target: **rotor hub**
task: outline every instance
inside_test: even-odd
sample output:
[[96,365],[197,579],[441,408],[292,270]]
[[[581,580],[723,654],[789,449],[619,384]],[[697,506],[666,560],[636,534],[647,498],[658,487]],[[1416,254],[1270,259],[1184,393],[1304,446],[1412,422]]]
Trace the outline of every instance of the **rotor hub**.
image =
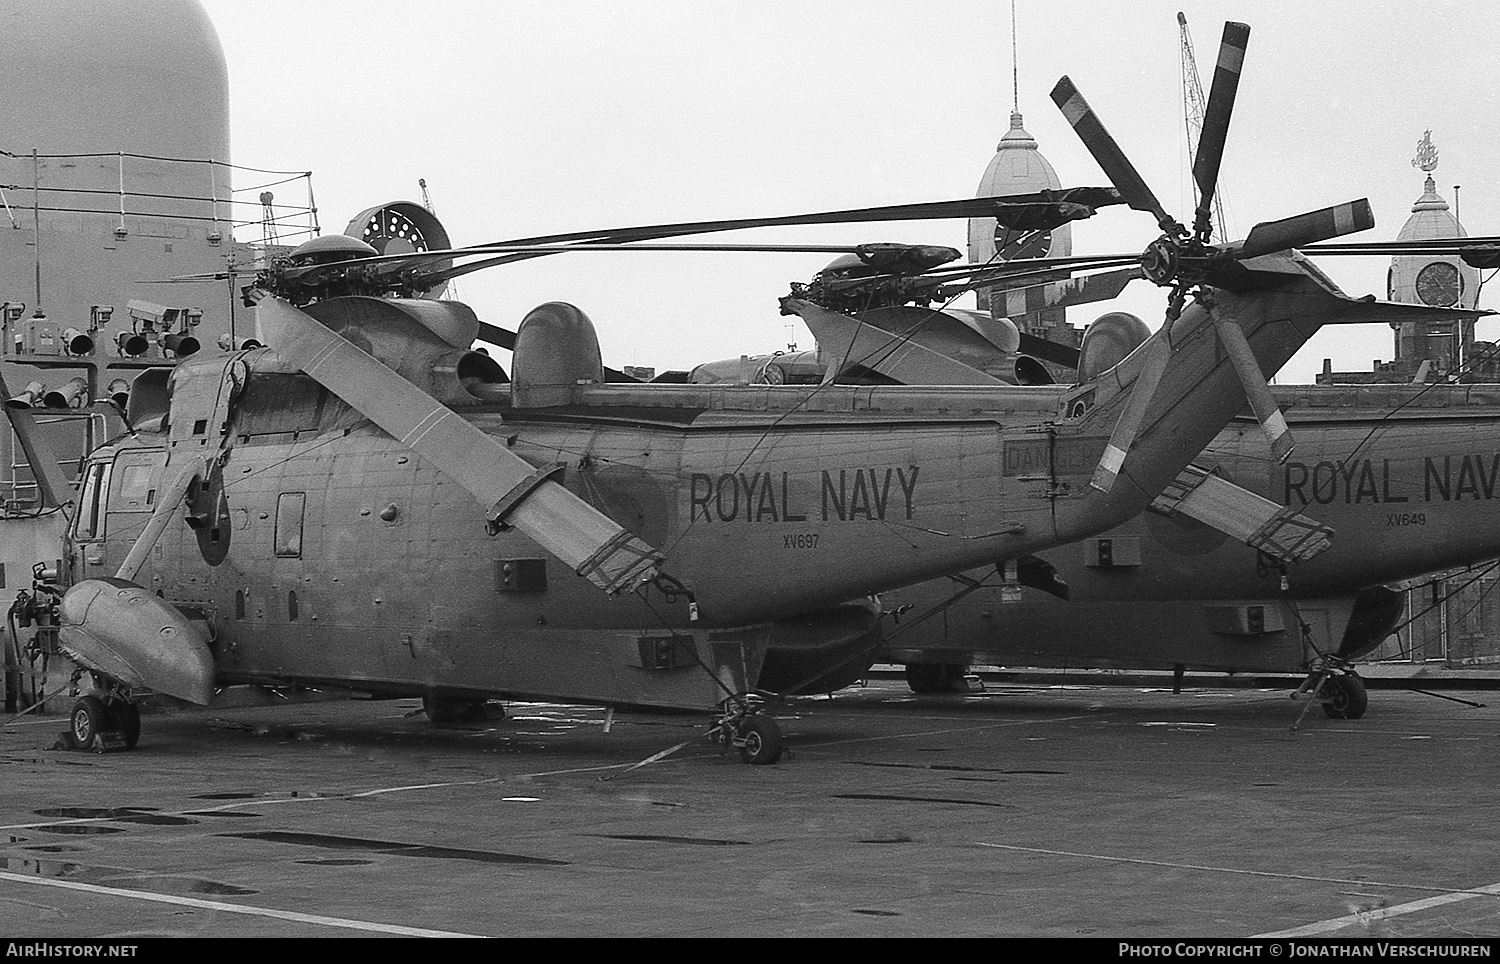
[[1159,286],[1170,286],[1174,284],[1180,269],[1181,245],[1170,236],[1163,236],[1148,246],[1141,256],[1140,263],[1143,273],[1147,280]]

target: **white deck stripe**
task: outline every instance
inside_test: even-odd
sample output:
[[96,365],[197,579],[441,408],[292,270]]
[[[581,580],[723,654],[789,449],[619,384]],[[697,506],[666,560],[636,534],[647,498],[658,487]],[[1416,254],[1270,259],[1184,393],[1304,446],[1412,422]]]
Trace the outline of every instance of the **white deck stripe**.
[[1493,884],[1484,887],[1448,893],[1386,908],[1374,908],[1369,911],[1326,920],[1283,931],[1254,935],[1263,938],[1284,938],[1323,935],[1350,926],[1368,924],[1372,922],[1413,913],[1478,897],[1500,895],[1500,884]]
[[307,914],[187,897],[174,896],[121,888],[116,888],[0,871],[0,879],[22,884],[49,886],[95,894],[108,895],[245,915],[266,917],[293,922],[414,937],[485,937],[483,935],[435,930]]
[[[1052,856],[1061,856],[1162,867],[1325,883],[1333,883],[1439,892],[1444,898],[1465,899],[1453,895],[1482,896],[1500,893],[1500,884],[1468,891],[1457,891],[1426,885],[1359,879],[1343,878],[1245,869],[1140,858],[1114,856],[991,843],[980,841],[976,844],[982,847]],[[1440,900],[1443,898],[1427,898],[1427,900]]]

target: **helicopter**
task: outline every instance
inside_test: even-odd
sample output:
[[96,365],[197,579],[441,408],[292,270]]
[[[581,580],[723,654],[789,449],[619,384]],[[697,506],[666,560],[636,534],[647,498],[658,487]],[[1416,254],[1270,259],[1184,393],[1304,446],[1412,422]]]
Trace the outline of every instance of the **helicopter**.
[[[882,594],[892,622],[872,659],[905,664],[909,686],[918,693],[967,692],[969,663],[1139,667],[1193,670],[1306,673],[1299,695],[1313,695],[1331,717],[1358,718],[1368,699],[1353,663],[1379,645],[1403,614],[1401,599],[1383,584],[1494,557],[1490,443],[1495,414],[1487,393],[1457,386],[1418,386],[1372,388],[1318,386],[1274,389],[1263,409],[1304,428],[1299,458],[1288,461],[1289,430],[1264,445],[1243,418],[1227,427],[1162,498],[1123,526],[1077,544]],[[693,370],[688,380],[705,382],[953,385],[1050,384],[1053,377],[1038,359],[1076,371],[1079,384],[1095,380],[1148,340],[1151,329],[1136,317],[1111,311],[1087,329],[1080,350],[1026,335],[1009,318],[952,307],[951,296],[997,279],[1023,282],[998,291],[1003,310],[1012,315],[1110,298],[1143,275],[1144,264],[1049,282],[1053,267],[1030,262],[960,266],[948,277],[884,278],[845,256],[793,291],[789,304],[818,338],[816,351],[709,362]],[[1450,241],[1315,245],[1304,250],[1316,256],[1414,253],[1456,254],[1476,267],[1495,263],[1493,238]],[[1267,545],[1262,525],[1279,517],[1309,538],[1301,544]],[[1018,457],[1005,470],[1019,477],[1037,473],[1047,460]],[[1224,46],[1242,55],[1249,28],[1226,26]],[[1228,482],[1244,488],[1233,513],[1214,501]],[[1023,247],[1032,228],[1001,222],[999,229]],[[1053,98],[1067,104],[1077,92],[1061,83]],[[1260,514],[1245,516],[1251,495],[1262,500]],[[1118,164],[1106,149],[1100,165]]]
[[[823,664],[865,649],[880,627],[878,592],[1088,539],[1144,511],[1250,399],[1274,435],[1266,379],[1324,324],[1405,322],[1453,312],[1348,297],[1294,249],[1374,227],[1368,202],[1358,201],[1256,226],[1243,242],[1215,245],[1166,217],[1122,155],[1109,174],[1125,204],[1154,212],[1164,233],[1139,260],[1148,278],[1171,290],[1169,323],[1100,377],[1057,394],[1028,387],[630,385],[606,381],[594,325],[579,307],[550,301],[529,312],[515,332],[510,372],[471,346],[486,328],[468,305],[423,296],[459,274],[524,258],[605,251],[745,224],[720,221],[604,230],[437,251],[382,254],[352,237],[316,239],[262,271],[245,290],[265,344],[138,375],[128,401],[129,432],[87,457],[62,584],[37,591],[56,599],[57,642],[93,688],[71,710],[68,736],[77,747],[139,741],[138,693],[148,691],[208,705],[217,687],[239,683],[331,686],[383,696],[421,696],[433,719],[470,713],[489,696],[709,711],[711,736],[754,765],[776,762],[784,740],[762,696],[769,650]],[[846,249],[887,277],[921,279],[950,255],[924,246],[867,245]],[[1007,214],[1046,223],[1075,219],[1118,196],[1107,188],[1083,196],[1028,198]],[[1113,143],[1077,95],[1063,109],[1096,145]],[[1005,476],[1006,460],[1023,452],[1044,454],[1044,479]],[[1210,99],[1227,122],[1228,100]]]
[[[1189,670],[1307,674],[1303,689],[1339,719],[1362,717],[1368,699],[1354,663],[1379,646],[1403,614],[1402,602],[1385,584],[1495,557],[1491,438],[1496,415],[1490,390],[1464,385],[1306,386],[1272,388],[1276,403],[1303,438],[1297,458],[1279,464],[1249,419],[1237,419],[1197,458],[1171,494],[1116,530],[1031,557],[882,594],[892,620],[871,661],[904,664],[909,685],[917,693],[967,692],[973,685],[969,664],[1078,665],[1160,669]],[[1007,383],[1051,384],[1045,368],[1031,382],[1015,324],[946,306],[934,311],[887,303],[839,314],[822,303],[798,308],[820,339],[803,377],[812,382],[980,385]],[[1092,381],[1146,341],[1151,329],[1134,316],[1110,311],[1086,329],[1081,350],[1051,343],[1048,360],[1076,371],[1078,382]],[[1484,241],[1457,240],[1308,249],[1314,255],[1406,252],[1453,253],[1484,264],[1491,256]],[[734,377],[765,382],[777,366],[796,372],[786,355],[700,365],[692,380]],[[1255,525],[1224,518],[1207,494],[1230,481],[1266,501]],[[1315,553],[1305,544],[1288,553],[1261,540],[1260,524],[1281,512],[1319,542]],[[1004,291],[1010,303],[1051,305],[1055,284]],[[1005,471],[1023,476],[1041,463],[1018,458]],[[1129,279],[1129,271],[1104,273],[1110,290]],[[858,290],[846,284],[834,296],[848,302]],[[797,291],[813,290],[830,275],[828,270]]]

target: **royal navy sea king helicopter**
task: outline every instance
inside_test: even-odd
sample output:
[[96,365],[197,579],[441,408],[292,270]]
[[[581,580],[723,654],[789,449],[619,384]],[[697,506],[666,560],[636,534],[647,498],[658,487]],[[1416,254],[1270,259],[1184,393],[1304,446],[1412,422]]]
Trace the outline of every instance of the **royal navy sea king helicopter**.
[[[1111,666],[1164,669],[1308,674],[1302,692],[1316,695],[1330,716],[1361,716],[1367,699],[1353,663],[1381,643],[1404,614],[1401,595],[1384,585],[1493,558],[1498,551],[1494,429],[1499,410],[1492,385],[1402,385],[1273,388],[1275,407],[1286,410],[1300,442],[1295,458],[1284,459],[1247,417],[1232,423],[1150,508],[1124,525],[1067,547],[882,594],[892,618],[875,655],[904,665],[916,692],[965,692],[968,663]],[[1150,337],[1150,328],[1133,316],[1111,311],[1086,329],[1081,350],[1026,335],[1010,320],[1039,310],[1106,300],[1143,275],[1140,264],[1026,286],[1026,276],[1048,277],[1036,261],[961,266],[915,278],[893,278],[844,255],[795,291],[783,309],[802,316],[817,339],[817,350],[731,359],[700,365],[685,377],[703,382],[967,385],[1050,384],[1056,368],[1074,371],[1079,384],[1095,380]],[[1304,252],[1320,256],[1413,254],[1460,258],[1475,268],[1495,266],[1494,238],[1454,238],[1427,242],[1313,245]],[[1008,318],[954,307],[950,297],[998,277],[1014,285],[994,294]],[[1278,513],[1304,527],[1306,541],[1267,541],[1259,522]],[[1046,229],[1000,222],[996,247],[1020,252]],[[1266,499],[1257,515],[1245,501],[1221,505],[1216,494],[1227,480]],[[1016,448],[1004,471],[1022,477],[1035,475],[1041,465]],[[1240,50],[1248,33],[1233,23],[1225,29],[1226,48]],[[1065,104],[1072,92],[1061,84],[1053,95]]]
[[[1293,249],[1374,226],[1364,200],[1257,226],[1243,242],[1215,245],[1168,218],[1075,90],[1060,102],[1130,206],[1152,212],[1165,233],[1140,260],[1147,277],[1171,290],[1168,324],[1107,373],[1060,394],[1027,388],[629,386],[607,383],[591,321],[577,307],[548,302],[527,315],[515,335],[511,371],[470,348],[485,327],[465,304],[421,297],[457,274],[510,259],[615,246],[747,225],[741,222],[620,229],[389,258],[328,238],[262,273],[246,291],[268,345],[137,377],[129,401],[130,432],[90,455],[72,534],[67,588],[60,591],[58,644],[89,673],[96,690],[74,706],[69,733],[82,746],[113,733],[132,745],[140,733],[132,696],[146,689],[205,705],[227,683],[333,685],[380,695],[427,695],[436,714],[494,695],[715,710],[714,734],[752,763],[774,762],[782,750],[779,729],[754,698],[768,647],[825,658],[866,646],[880,615],[869,594],[1080,540],[1129,519],[1158,497],[1249,398],[1273,437],[1283,434],[1265,382],[1322,324],[1407,322],[1441,310],[1350,298]],[[861,246],[854,252],[893,277],[919,275],[948,257],[923,247]],[[1029,197],[1013,215],[1062,223],[1114,198],[1085,188],[1087,200]],[[1043,481],[1003,475],[1005,460],[1021,449],[1046,463]],[[1216,82],[1209,109],[1224,117],[1206,151],[1218,158],[1234,93]],[[1199,180],[1211,195],[1218,161]]]

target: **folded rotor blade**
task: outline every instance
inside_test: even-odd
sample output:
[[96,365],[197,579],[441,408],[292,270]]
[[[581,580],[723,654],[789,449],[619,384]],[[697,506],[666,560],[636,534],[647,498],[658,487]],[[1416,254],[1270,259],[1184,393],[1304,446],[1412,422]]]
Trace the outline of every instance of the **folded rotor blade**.
[[1233,253],[1237,259],[1246,259],[1315,243],[1374,228],[1374,216],[1368,199],[1361,199],[1288,218],[1257,224]]
[[856,317],[824,309],[808,301],[789,300],[788,309],[803,319],[817,340],[819,356],[827,366],[825,380],[832,381],[848,371],[863,368],[878,372],[901,384],[932,385],[1002,385],[1010,383],[992,371],[994,363],[1006,358],[995,346],[957,319],[929,309],[906,306],[875,309]]
[[497,346],[509,350],[513,350],[516,343],[516,332],[480,320],[478,334],[480,339]]
[[1164,210],[1159,202],[1068,76],[1064,76],[1058,81],[1050,95],[1092,155],[1129,206],[1134,209],[1151,213],[1164,230],[1176,223]]
[[1020,335],[1019,352],[1038,359],[1076,370],[1079,365],[1080,350],[1066,345],[1023,332]]
[[997,312],[1013,319],[1048,309],[1074,306],[1112,299],[1118,296],[1130,282],[1143,277],[1139,267],[1131,267],[1020,288],[991,292],[991,304]]
[[1225,317],[1222,312],[1215,310],[1209,312],[1222,345],[1238,375],[1252,409],[1270,444],[1273,457],[1278,464],[1284,462],[1292,452],[1294,443],[1285,420],[1275,400],[1266,378],[1242,329],[1231,319]]
[[555,481],[551,469],[540,469],[511,452],[505,443],[469,422],[375,358],[290,303],[257,290],[258,321],[276,351],[405,446],[433,464],[491,512],[493,522],[512,525],[573,570],[610,594],[631,590],[659,573],[663,555]]
[[1110,491],[1140,428],[1170,359],[1172,350],[1165,332],[1159,332],[1157,336],[1145,346],[1146,354],[1140,371],[1090,483],[1092,487],[1106,493]]
[[1238,86],[1250,28],[1243,23],[1227,22],[1225,26],[1197,150],[1193,173],[1200,193],[1194,228],[1198,238],[1206,238],[1210,229],[1213,201],[1225,143]]

